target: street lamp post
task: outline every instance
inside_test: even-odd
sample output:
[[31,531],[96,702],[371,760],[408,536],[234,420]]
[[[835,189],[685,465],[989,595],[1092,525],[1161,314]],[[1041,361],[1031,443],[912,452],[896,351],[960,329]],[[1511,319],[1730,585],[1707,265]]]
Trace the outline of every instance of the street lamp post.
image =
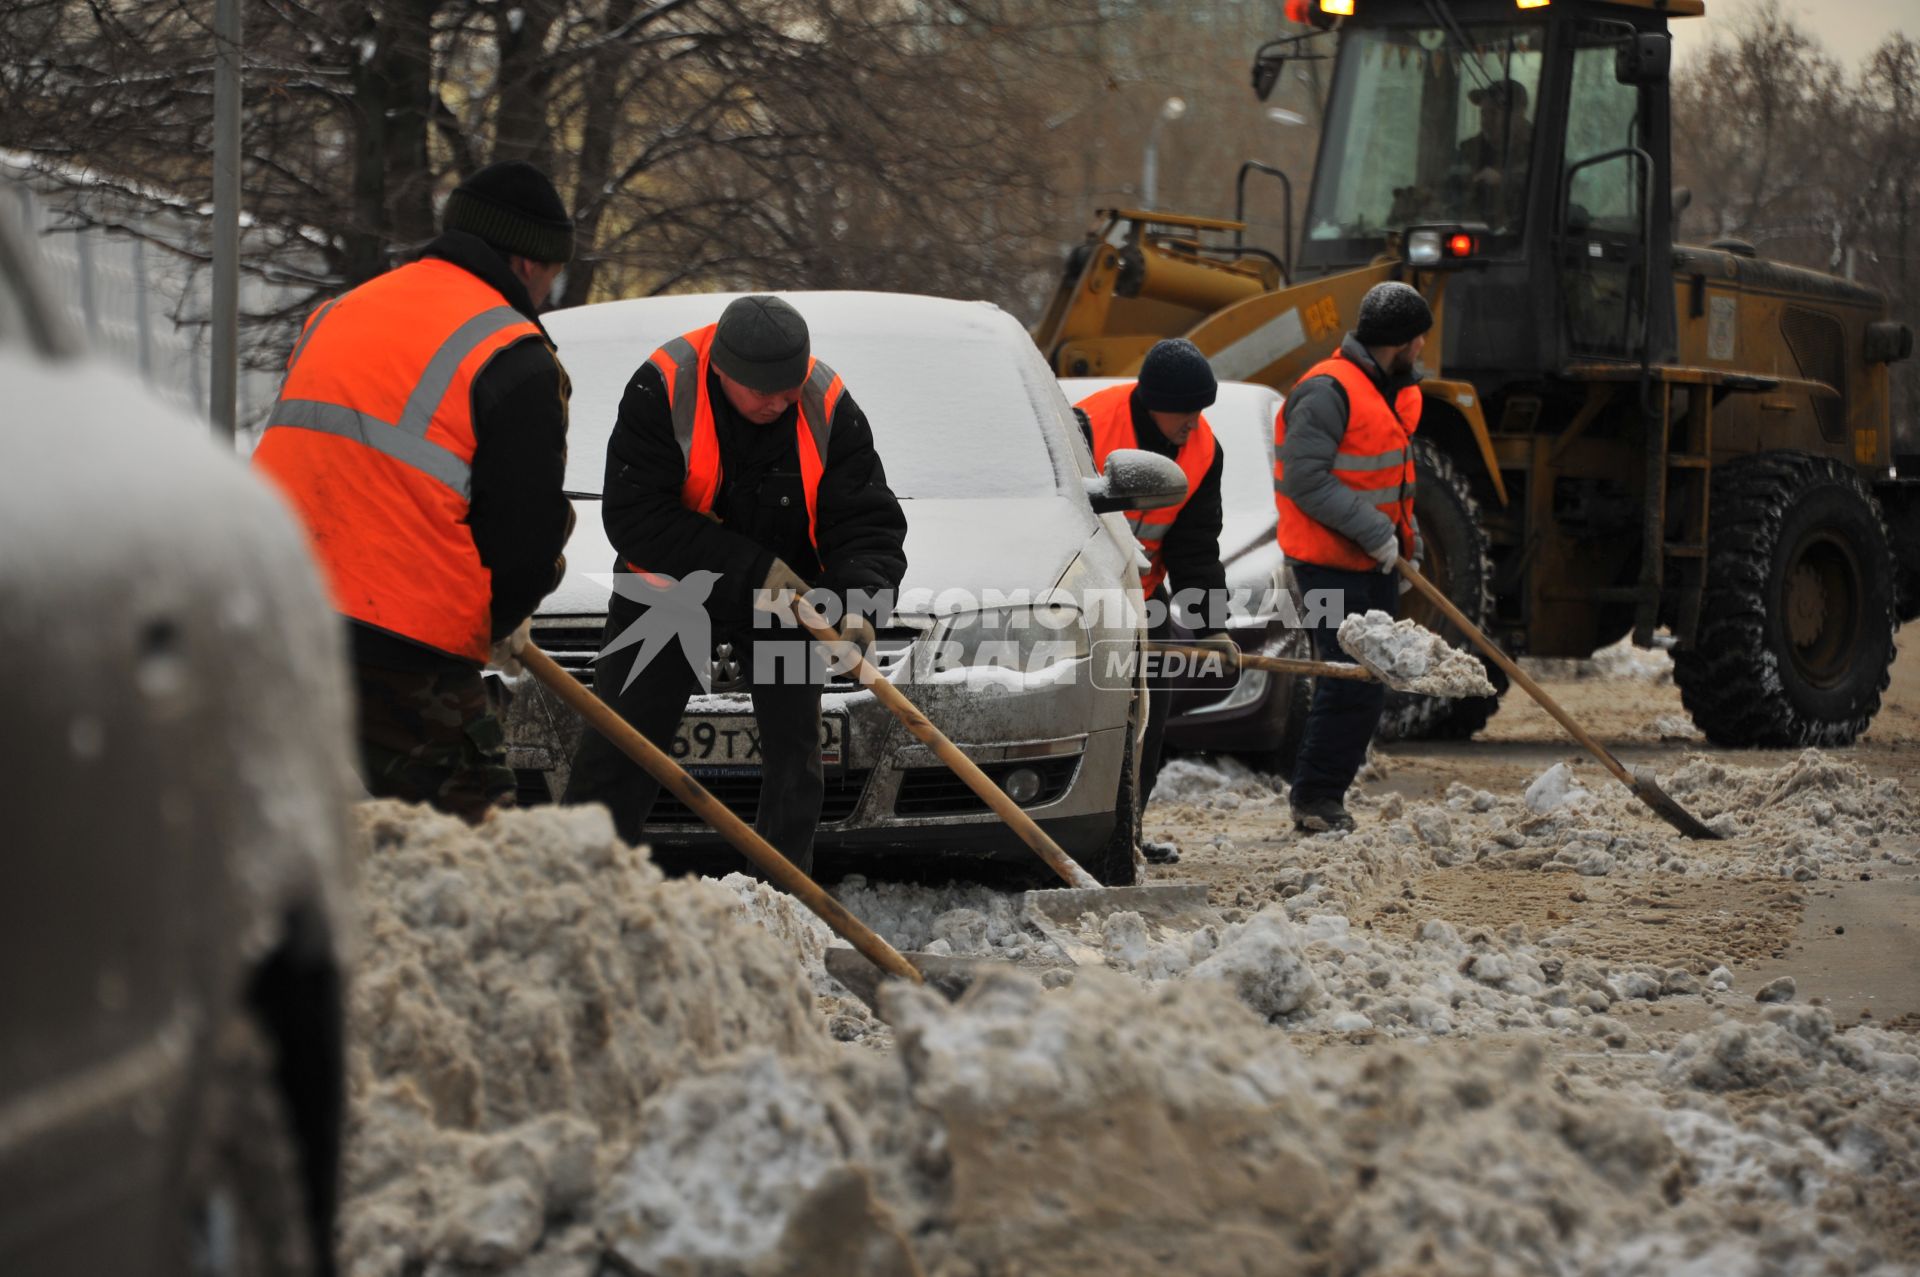
[[1145,143],[1142,164],[1141,199],[1143,207],[1152,210],[1157,203],[1158,161],[1157,150],[1161,131],[1164,125],[1183,116],[1187,105],[1183,99],[1173,95],[1163,102],[1150,126]]
[[214,175],[212,243],[211,352],[210,416],[217,433],[231,444],[237,425],[238,241],[240,211],[241,71],[241,0],[215,0]]

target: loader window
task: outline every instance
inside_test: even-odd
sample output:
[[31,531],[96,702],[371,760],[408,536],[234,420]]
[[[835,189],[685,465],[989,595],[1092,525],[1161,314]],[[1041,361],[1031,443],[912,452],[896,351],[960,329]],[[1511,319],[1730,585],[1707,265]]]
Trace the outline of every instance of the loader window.
[[1533,123],[1546,32],[1539,24],[1481,23],[1464,26],[1467,48],[1441,27],[1377,27],[1347,32],[1328,114],[1327,134],[1309,213],[1307,261],[1327,265],[1365,261],[1381,250],[1385,236],[1410,224],[1437,221],[1481,222],[1492,228],[1492,247],[1515,241],[1523,228],[1529,172],[1534,161]]
[[1633,358],[1643,338],[1644,274],[1646,267],[1646,165],[1633,155],[1616,153],[1626,148],[1647,146],[1641,89],[1618,82],[1614,68],[1619,36],[1603,26],[1590,31],[1581,27],[1573,57],[1565,155],[1563,204],[1565,246],[1562,252],[1561,286],[1570,349],[1577,354],[1607,358]]

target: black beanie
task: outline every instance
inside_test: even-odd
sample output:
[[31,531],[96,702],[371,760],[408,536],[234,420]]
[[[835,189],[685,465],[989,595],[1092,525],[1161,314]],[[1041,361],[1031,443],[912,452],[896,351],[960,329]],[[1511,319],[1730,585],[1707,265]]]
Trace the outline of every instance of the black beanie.
[[1424,297],[1415,289],[1404,283],[1390,281],[1376,285],[1365,295],[1360,305],[1355,337],[1362,346],[1383,348],[1404,345],[1430,330],[1433,324],[1432,312]]
[[449,196],[442,218],[443,229],[469,232],[501,252],[545,263],[564,263],[573,255],[573,223],[552,183],[537,167],[520,160],[494,162],[463,181]]
[[712,364],[725,374],[761,394],[777,394],[800,386],[809,375],[810,335],[803,317],[787,302],[774,296],[757,295],[737,298],[727,306],[719,320],[711,351]]
[[1217,398],[1217,380],[1208,360],[1192,342],[1182,338],[1161,340],[1150,349],[1141,365],[1136,392],[1140,405],[1147,410],[1174,413],[1196,412],[1211,406]]

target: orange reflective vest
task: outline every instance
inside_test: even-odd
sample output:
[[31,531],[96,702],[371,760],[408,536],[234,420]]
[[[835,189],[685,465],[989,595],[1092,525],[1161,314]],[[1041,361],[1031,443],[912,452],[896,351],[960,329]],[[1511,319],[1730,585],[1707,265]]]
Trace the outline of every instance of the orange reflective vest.
[[[659,371],[666,387],[674,433],[687,466],[680,499],[687,509],[711,514],[723,473],[713,408],[707,389],[711,349],[717,323],[669,340],[648,359]],[[830,423],[845,386],[839,376],[823,362],[812,358],[795,415],[796,442],[810,537],[818,554],[817,494],[828,456]],[[637,573],[647,570],[629,561],[626,566]]]
[[303,523],[337,610],[347,617],[457,657],[484,663],[490,651],[492,585],[469,528],[470,468],[476,444],[471,408],[471,383],[496,352],[542,332],[489,285],[451,262],[428,258],[399,267],[320,307],[309,320],[290,357],[287,377],[252,462],[279,487]]
[[[1151,595],[1165,578],[1166,570],[1161,558],[1162,543],[1192,494],[1208,475],[1217,453],[1217,442],[1204,414],[1174,457],[1187,479],[1187,496],[1173,506],[1127,513],[1126,520],[1149,559],[1149,569],[1142,579],[1143,592]],[[1133,425],[1131,398],[1135,383],[1123,383],[1094,393],[1076,405],[1089,418],[1093,440],[1093,455],[1096,468],[1104,472],[1107,458],[1115,449],[1140,447]]]
[[[1410,444],[1419,422],[1423,398],[1417,385],[1399,390],[1391,407],[1366,371],[1339,353],[1310,368],[1295,385],[1317,376],[1332,376],[1343,388],[1348,404],[1348,424],[1331,469],[1336,480],[1360,493],[1396,524],[1402,556],[1412,556],[1415,466]],[[1277,538],[1286,557],[1323,566],[1360,571],[1377,570],[1377,562],[1352,540],[1310,519],[1282,492],[1283,466],[1279,456],[1286,430],[1284,411],[1276,426],[1274,484],[1278,514]]]

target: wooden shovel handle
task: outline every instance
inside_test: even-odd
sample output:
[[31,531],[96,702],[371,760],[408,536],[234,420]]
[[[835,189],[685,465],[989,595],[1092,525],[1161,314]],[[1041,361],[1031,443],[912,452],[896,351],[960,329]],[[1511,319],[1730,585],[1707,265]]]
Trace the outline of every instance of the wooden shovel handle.
[[878,968],[915,984],[923,983],[922,974],[901,954],[857,918],[708,791],[674,761],[537,647],[529,642],[517,658],[544,685],[768,875],[777,887],[795,897]]
[[1510,679],[1524,690],[1566,729],[1570,735],[1598,759],[1621,781],[1638,792],[1636,780],[1616,757],[1582,728],[1533,680],[1518,665],[1495,646],[1439,589],[1426,579],[1403,557],[1397,564],[1398,570],[1423,596],[1437,608],[1491,660],[1507,673]]
[[[868,661],[862,653],[853,671],[861,684],[905,725],[909,732],[924,743],[1032,849],[1069,887],[1098,888],[1102,885],[1054,841],[1021,808]],[[816,641],[839,644],[845,642],[835,628],[803,598],[794,599],[794,616]]]
[[[1355,681],[1379,681],[1372,672],[1359,665],[1270,656],[1243,652],[1237,654],[1238,664],[1244,669],[1263,670],[1278,673],[1343,679]],[[1172,643],[1154,641],[1147,644],[1148,650],[1164,653],[1201,657],[1219,654],[1233,659],[1234,655],[1212,649]]]

